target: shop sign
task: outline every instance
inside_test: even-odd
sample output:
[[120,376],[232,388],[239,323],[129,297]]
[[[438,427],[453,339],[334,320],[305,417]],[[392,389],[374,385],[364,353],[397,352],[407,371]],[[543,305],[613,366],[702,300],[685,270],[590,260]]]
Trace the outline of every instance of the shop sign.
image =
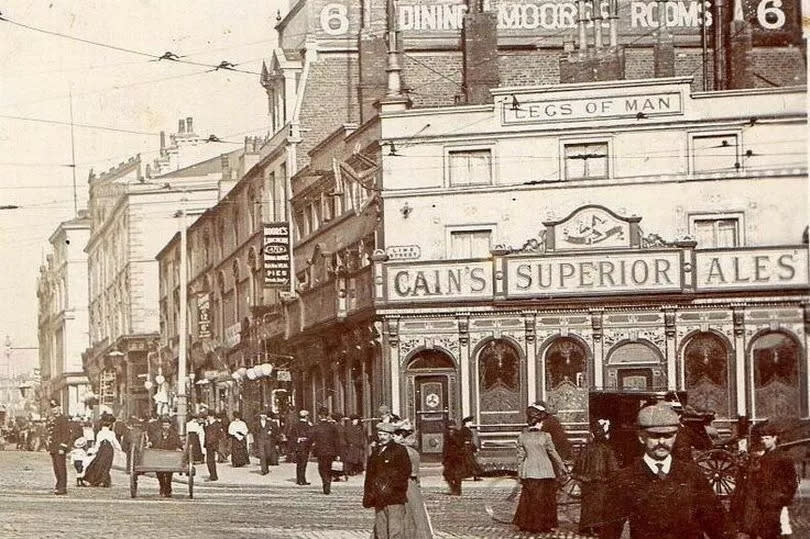
[[677,92],[657,92],[643,94],[612,96],[521,101],[515,107],[511,98],[501,102],[502,120],[503,124],[527,124],[547,122],[558,122],[615,118],[637,118],[640,113],[646,117],[682,114],[683,110],[681,95]]
[[225,330],[224,341],[224,345],[229,348],[233,347],[241,342],[241,336],[242,324],[238,322],[229,326]]
[[197,329],[198,327],[197,335],[199,339],[210,339],[212,335],[210,328],[210,295],[207,293],[197,295]]
[[402,265],[392,264],[387,267],[387,280],[388,300],[392,302],[405,301],[437,301],[445,299],[486,299],[492,297],[493,290],[492,265],[491,261],[473,261],[466,263],[441,263],[413,265]]
[[808,255],[806,246],[795,248],[762,248],[715,251],[696,251],[697,277],[696,287],[700,291],[743,288],[768,288],[798,286],[808,286]]
[[278,222],[264,224],[263,253],[264,288],[287,288],[290,283],[290,251],[289,226],[287,222]]
[[229,371],[223,370],[204,370],[203,373],[203,378],[211,381],[223,379],[230,379],[230,375]]
[[277,380],[282,381],[290,381],[292,380],[291,376],[291,372],[288,370],[276,370],[276,376]]
[[561,256],[550,256],[507,259],[507,296],[517,297],[553,295],[649,292],[676,292],[682,290],[681,263],[681,251],[607,253],[595,255]]

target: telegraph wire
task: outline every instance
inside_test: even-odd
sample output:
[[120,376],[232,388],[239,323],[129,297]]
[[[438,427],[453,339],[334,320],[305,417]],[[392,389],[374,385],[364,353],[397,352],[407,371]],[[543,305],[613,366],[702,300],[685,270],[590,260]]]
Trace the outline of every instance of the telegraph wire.
[[92,129],[129,134],[133,134],[145,136],[159,136],[159,133],[132,130],[88,124],[66,122],[62,121],[11,115],[4,115],[0,114],[0,118],[20,121],[49,124],[51,125],[72,126],[88,129]]

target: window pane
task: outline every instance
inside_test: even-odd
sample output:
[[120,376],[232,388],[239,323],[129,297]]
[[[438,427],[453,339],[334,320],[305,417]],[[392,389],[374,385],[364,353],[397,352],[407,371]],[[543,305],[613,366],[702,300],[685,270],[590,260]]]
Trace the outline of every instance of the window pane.
[[608,178],[608,147],[607,143],[596,143],[594,144],[569,144],[564,146],[565,166],[565,177],[568,179],[591,178]]
[[718,221],[717,226],[717,247],[734,247],[738,245],[737,236],[737,219],[726,219]]
[[455,186],[460,185],[482,185],[491,184],[491,154],[490,150],[472,150],[470,151],[459,151],[449,152],[449,166],[450,184]]
[[726,171],[735,170],[735,163],[737,163],[737,137],[734,134],[716,135],[693,137],[693,155],[694,171]]
[[694,233],[695,239],[699,248],[710,248],[715,246],[713,221],[708,220],[694,221]]
[[481,258],[489,257],[491,248],[491,230],[472,230],[470,231],[459,231],[451,232],[450,237],[450,252],[449,254],[451,259]]

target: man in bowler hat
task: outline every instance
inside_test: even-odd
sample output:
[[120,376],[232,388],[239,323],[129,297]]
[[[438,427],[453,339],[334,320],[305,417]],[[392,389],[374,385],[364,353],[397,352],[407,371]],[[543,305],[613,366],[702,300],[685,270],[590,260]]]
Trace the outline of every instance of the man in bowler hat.
[[299,420],[295,422],[290,428],[289,440],[293,448],[293,453],[296,464],[296,483],[299,485],[309,485],[306,479],[306,469],[309,457],[312,441],[312,424],[308,421],[309,413],[306,409],[299,411]]
[[604,514],[609,521],[600,531],[601,539],[620,539],[624,522],[629,520],[631,536],[635,538],[680,539],[704,539],[704,534],[711,539],[732,539],[733,533],[724,508],[701,470],[691,462],[673,459],[672,450],[680,423],[678,414],[666,403],[643,407],[638,414],[638,438],[644,449],[644,455],[614,475],[609,482]]
[[327,495],[331,493],[332,471],[332,463],[342,453],[342,445],[339,432],[335,423],[330,420],[329,414],[327,408],[320,408],[318,413],[319,419],[318,423],[312,428],[312,434],[313,454],[318,460],[318,469],[322,482],[323,493]]
[[50,407],[50,415],[46,425],[47,433],[47,449],[51,456],[53,469],[56,480],[56,484],[53,493],[57,495],[62,495],[67,494],[66,463],[66,456],[71,440],[71,432],[69,420],[64,416],[59,402],[52,398],[49,403]]

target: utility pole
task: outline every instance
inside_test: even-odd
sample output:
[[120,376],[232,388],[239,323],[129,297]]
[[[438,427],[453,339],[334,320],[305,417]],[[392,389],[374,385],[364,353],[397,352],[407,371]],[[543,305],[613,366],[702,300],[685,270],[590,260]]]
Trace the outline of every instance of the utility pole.
[[76,182],[76,167],[75,150],[74,123],[72,99],[72,88],[69,93],[70,124],[71,130],[71,149],[72,159],[71,163],[72,177],[73,192],[74,214],[74,218],[78,217],[77,185]]
[[179,338],[177,380],[177,411],[178,431],[181,435],[185,434],[185,429],[187,410],[186,378],[187,362],[187,282],[188,278],[186,213],[183,207],[175,214],[179,217],[180,237],[180,264],[179,317],[178,332]]

